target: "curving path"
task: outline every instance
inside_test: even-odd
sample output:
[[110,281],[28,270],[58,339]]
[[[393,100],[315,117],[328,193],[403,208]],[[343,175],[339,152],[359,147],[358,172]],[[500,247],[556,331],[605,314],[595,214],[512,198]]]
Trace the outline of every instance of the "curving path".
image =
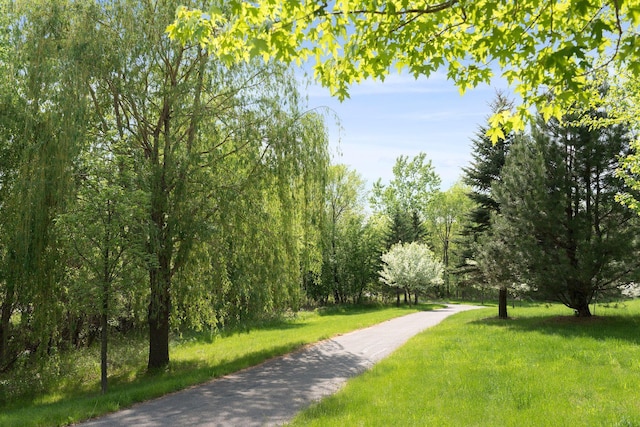
[[257,366],[169,395],[81,424],[83,426],[154,426],[271,426],[285,423],[313,402],[337,391],[348,379],[361,373],[402,345],[410,338],[425,329],[435,325],[452,314],[481,307],[462,305],[449,305],[447,308],[415,313],[326,340],[284,356],[275,358]]

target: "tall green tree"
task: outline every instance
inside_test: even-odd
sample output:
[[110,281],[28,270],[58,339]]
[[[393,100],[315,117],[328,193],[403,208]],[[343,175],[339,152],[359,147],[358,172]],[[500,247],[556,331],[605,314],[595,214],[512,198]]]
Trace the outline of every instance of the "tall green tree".
[[[331,293],[336,303],[346,302],[346,299],[352,294],[349,290],[353,277],[347,278],[346,270],[353,261],[349,258],[354,255],[355,247],[347,248],[352,242],[348,235],[356,228],[362,231],[364,218],[362,214],[364,209],[365,187],[364,181],[360,175],[343,164],[337,164],[330,167],[328,173],[325,197],[325,228],[322,284],[323,294]],[[326,299],[321,295],[319,295],[321,301]]]
[[428,233],[431,237],[432,247],[440,255],[444,268],[444,280],[445,292],[448,296],[450,290],[450,273],[454,265],[459,264],[455,260],[458,255],[458,246],[460,235],[474,202],[468,198],[469,188],[458,182],[444,192],[437,192],[429,202],[426,209],[426,221]]
[[[96,62],[95,81],[86,83],[88,90],[95,93],[95,99],[110,97],[109,109],[103,109],[103,117],[122,139],[129,142],[133,154],[140,162],[138,169],[140,187],[150,195],[147,214],[148,228],[144,237],[149,281],[149,370],[164,367],[169,361],[169,336],[172,314],[181,318],[171,303],[183,284],[174,277],[189,277],[181,274],[199,242],[214,242],[213,235],[225,235],[212,224],[233,222],[224,216],[231,207],[233,216],[245,211],[238,219],[273,218],[276,224],[292,224],[291,180],[305,168],[314,168],[309,158],[313,156],[320,170],[325,150],[320,144],[308,150],[309,155],[302,155],[305,141],[297,132],[301,121],[295,81],[282,66],[255,63],[228,68],[218,62],[197,45],[182,45],[168,39],[163,30],[171,21],[177,2],[167,0],[155,4],[133,1],[101,2],[101,20],[94,23],[94,35],[88,39],[95,47],[109,54]],[[239,261],[246,261],[245,241],[236,234],[246,230],[246,224],[226,225],[227,236],[218,241],[231,246],[231,252],[221,262],[232,283],[255,283]],[[253,253],[253,259],[263,261],[265,266],[289,253],[282,243],[275,252],[262,247],[262,256]],[[249,286],[250,293],[262,298],[258,288]],[[285,258],[287,267],[298,260]],[[259,241],[255,233],[247,237]]]
[[[629,146],[628,129],[622,126],[594,129],[584,126],[563,125],[553,121],[549,123],[540,122],[534,131],[532,143],[522,139],[522,146],[509,155],[502,174],[502,180],[495,188],[496,199],[501,205],[500,213],[495,217],[492,239],[500,241],[504,250],[500,259],[507,263],[514,279],[529,284],[543,297],[558,300],[574,310],[579,317],[591,316],[589,304],[596,295],[617,290],[617,286],[634,279],[638,266],[637,217],[628,209],[615,202],[615,195],[626,188],[614,174],[619,157],[627,151]],[[601,114],[593,112],[586,112],[582,114]]]
[[[146,320],[149,328],[149,369],[163,368],[169,361],[169,333],[171,326],[216,326],[228,318],[282,311],[300,304],[302,271],[319,274],[322,261],[320,231],[328,154],[326,128],[322,117],[304,110],[294,77],[285,66],[259,61],[227,68],[197,45],[182,45],[168,39],[163,30],[171,22],[177,1],[58,1],[2,2],[0,61],[0,106],[0,230],[0,365],[4,369],[11,353],[38,348],[53,353],[61,343],[78,335],[80,320],[95,323],[94,316],[106,316],[139,318],[139,310],[131,302],[147,298]],[[135,248],[142,248],[147,287],[119,287],[125,266],[134,256]],[[96,293],[100,296],[98,308],[89,302]]]
[[[7,349],[12,336],[19,335],[23,345],[31,349],[48,350],[59,342],[64,308],[59,297],[64,293],[61,284],[64,272],[63,256],[54,224],[56,216],[65,209],[73,187],[72,162],[86,136],[88,103],[81,84],[84,71],[72,35],[79,20],[89,12],[84,3],[78,3],[74,15],[62,1],[39,2],[3,2],[2,55],[2,81],[1,89],[2,114],[0,118],[3,157],[2,212],[3,243],[2,312],[0,330],[0,358],[8,361]],[[19,313],[19,333],[13,334],[9,320],[14,313]]]
[[354,214],[348,218],[345,226],[342,248],[344,262],[343,267],[342,280],[345,285],[347,295],[356,303],[362,302],[365,297],[365,293],[373,290],[380,264],[380,255],[383,250],[383,235],[377,225],[374,218],[368,218],[361,214]]
[[393,167],[393,179],[386,185],[379,180],[373,186],[370,202],[374,211],[386,214],[391,220],[391,227],[388,239],[388,247],[401,241],[407,242],[420,241],[424,236],[423,224],[425,220],[427,207],[432,198],[439,188],[441,181],[432,164],[431,160],[428,160],[425,153],[420,153],[411,159],[407,156],[398,157]]
[[[493,181],[489,195],[494,208],[487,211],[490,223],[484,224],[481,233],[472,234],[471,251],[484,284],[499,291],[498,317],[504,319],[508,318],[507,297],[508,291],[515,283],[528,280],[526,274],[519,275],[527,261],[525,253],[521,248],[533,247],[531,231],[526,229],[528,225],[512,222],[507,214],[503,215],[503,211],[526,210],[538,200],[545,187],[545,171],[542,155],[526,136],[521,135],[512,139],[509,144],[509,152],[506,158],[502,157],[505,162],[501,167],[499,176]],[[512,189],[508,197],[503,188]],[[517,199],[522,198],[525,202]]]
[[[487,136],[488,125],[480,127],[472,141],[472,160],[470,165],[463,169],[463,182],[471,187],[468,196],[474,205],[470,212],[464,229],[462,233],[465,237],[462,244],[463,248],[460,273],[470,276],[472,281],[489,282],[492,288],[497,287],[499,293],[498,297],[499,317],[507,318],[507,307],[508,283],[495,280],[496,276],[492,275],[490,279],[482,273],[490,271],[476,258],[479,247],[478,242],[483,239],[483,235],[491,231],[491,216],[500,211],[500,206],[493,193],[492,187],[501,180],[502,169],[505,163],[505,159],[516,137],[516,133],[503,130],[504,137],[495,142]],[[492,114],[496,114],[513,109],[513,103],[502,93],[498,93],[491,105]],[[484,261],[490,259],[483,256]]]
[[[93,144],[80,156],[76,173],[80,181],[74,205],[56,219],[56,223],[78,261],[86,269],[86,274],[80,273],[76,286],[69,291],[73,298],[69,305],[78,307],[77,317],[98,313],[101,339],[101,391],[106,394],[108,382],[107,360],[109,319],[115,317],[114,302],[126,297],[125,288],[135,288],[135,273],[142,263],[144,249],[136,236],[144,232],[145,224],[144,218],[146,194],[135,187],[131,159],[126,154],[126,148],[100,138],[97,143]],[[124,148],[125,153],[118,152]]]

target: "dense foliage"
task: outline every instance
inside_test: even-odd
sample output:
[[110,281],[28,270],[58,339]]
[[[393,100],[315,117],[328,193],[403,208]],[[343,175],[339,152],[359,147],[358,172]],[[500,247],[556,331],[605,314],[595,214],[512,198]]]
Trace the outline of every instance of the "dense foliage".
[[587,105],[600,97],[598,91],[588,81],[601,70],[628,71],[633,82],[640,74],[640,60],[637,46],[640,21],[640,4],[636,1],[557,1],[529,0],[510,2],[495,0],[464,2],[453,0],[430,3],[420,2],[365,0],[332,3],[296,0],[261,2],[234,0],[215,4],[204,12],[185,7],[178,10],[177,21],[167,29],[171,35],[184,41],[197,40],[229,64],[253,57],[275,58],[288,63],[312,59],[316,78],[341,98],[348,96],[348,86],[368,78],[384,79],[392,69],[406,69],[414,76],[429,76],[442,69],[462,91],[490,81],[496,72],[512,85],[523,101],[515,115],[506,110],[494,114],[489,131],[494,142],[504,136],[503,130],[524,130],[524,117],[531,117],[533,105],[546,118],[560,117],[577,103]]
[[[584,126],[564,125],[553,120],[549,122],[540,122],[532,132],[531,138],[519,138],[508,155],[500,180],[494,187],[494,193],[501,210],[492,218],[492,228],[481,251],[484,264],[491,264],[490,275],[501,282],[526,283],[531,287],[537,298],[558,300],[574,310],[578,316],[591,316],[589,305],[596,297],[613,293],[619,295],[621,285],[636,281],[639,264],[638,217],[631,210],[615,201],[616,194],[629,190],[615,174],[619,160],[629,149],[629,129],[620,125],[594,129]],[[582,114],[600,114],[588,111]]]
[[233,67],[225,66],[196,45],[182,45],[168,39],[164,33],[178,2],[104,1],[56,1],[2,3],[2,19],[0,148],[0,306],[0,370],[15,369],[41,355],[53,356],[61,349],[89,345],[102,331],[105,367],[106,332],[143,328],[149,331],[149,369],[161,367],[169,362],[169,332],[179,327],[212,328],[250,317],[265,317],[299,307],[302,301],[302,270],[319,273],[322,205],[327,163],[327,138],[322,117],[304,111],[292,72],[284,66],[257,61]]

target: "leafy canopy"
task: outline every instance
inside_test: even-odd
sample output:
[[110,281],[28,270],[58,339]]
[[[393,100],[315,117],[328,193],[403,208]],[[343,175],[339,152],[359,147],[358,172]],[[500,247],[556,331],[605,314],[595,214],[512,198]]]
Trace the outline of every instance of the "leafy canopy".
[[599,94],[588,84],[590,76],[599,70],[616,71],[626,70],[636,79],[640,75],[640,50],[637,46],[640,21],[640,0],[521,0],[517,1],[489,0],[466,1],[448,0],[432,3],[403,0],[340,0],[335,2],[292,0],[271,0],[256,2],[227,0],[216,2],[207,12],[181,7],[177,12],[177,20],[166,29],[171,37],[186,43],[196,41],[229,65],[256,57],[292,63],[312,62],[316,79],[342,100],[348,96],[348,86],[370,78],[382,80],[393,70],[406,70],[414,76],[429,76],[442,69],[462,92],[481,83],[489,83],[496,73],[509,82],[523,101],[515,113],[505,110],[493,115],[488,133],[494,142],[503,137],[505,131],[522,130],[533,106],[547,119],[562,116],[574,102],[585,105]]

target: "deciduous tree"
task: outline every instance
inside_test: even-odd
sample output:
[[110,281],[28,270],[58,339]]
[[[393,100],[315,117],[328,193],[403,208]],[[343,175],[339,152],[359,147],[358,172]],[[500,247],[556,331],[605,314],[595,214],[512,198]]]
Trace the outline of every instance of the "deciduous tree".
[[588,83],[588,77],[599,69],[628,70],[636,80],[640,73],[640,54],[637,48],[640,5],[635,1],[580,1],[574,2],[531,0],[512,2],[493,0],[466,2],[454,0],[435,3],[409,3],[397,0],[391,1],[366,0],[333,3],[296,0],[265,2],[235,0],[216,4],[205,12],[179,8],[176,22],[168,28],[169,34],[184,41],[197,40],[229,64],[253,57],[274,58],[288,63],[312,59],[316,78],[341,98],[348,96],[348,85],[370,78],[384,79],[393,68],[406,69],[412,74],[428,76],[444,68],[448,77],[462,90],[489,82],[496,72],[510,83],[523,100],[515,116],[506,111],[493,115],[490,133],[494,142],[505,135],[502,130],[524,130],[523,117],[530,117],[530,107],[535,106],[545,119],[560,117],[574,105],[587,105],[599,92]]
[[[442,283],[443,266],[441,262],[436,259],[432,251],[424,244],[416,242],[409,243],[399,243],[395,245],[387,252],[382,255],[383,267],[381,271],[379,271],[380,281],[392,287],[396,287],[401,289],[408,293],[414,292],[416,304],[418,299],[418,293],[427,291],[429,288]],[[397,303],[399,304],[399,293]]]
[[426,221],[428,233],[431,237],[432,244],[435,252],[439,254],[444,267],[444,293],[448,294],[450,290],[450,273],[452,266],[456,264],[455,258],[459,237],[473,204],[468,196],[469,188],[460,183],[456,183],[446,191],[436,192],[428,204],[426,210]]
[[427,207],[430,201],[439,188],[441,181],[432,164],[431,160],[428,160],[425,153],[420,153],[411,159],[407,156],[398,157],[393,167],[393,179],[386,185],[379,180],[373,186],[370,201],[374,211],[384,213],[390,220],[391,229],[387,239],[388,248],[399,242],[410,242],[423,240],[424,230],[423,224],[425,220]]

